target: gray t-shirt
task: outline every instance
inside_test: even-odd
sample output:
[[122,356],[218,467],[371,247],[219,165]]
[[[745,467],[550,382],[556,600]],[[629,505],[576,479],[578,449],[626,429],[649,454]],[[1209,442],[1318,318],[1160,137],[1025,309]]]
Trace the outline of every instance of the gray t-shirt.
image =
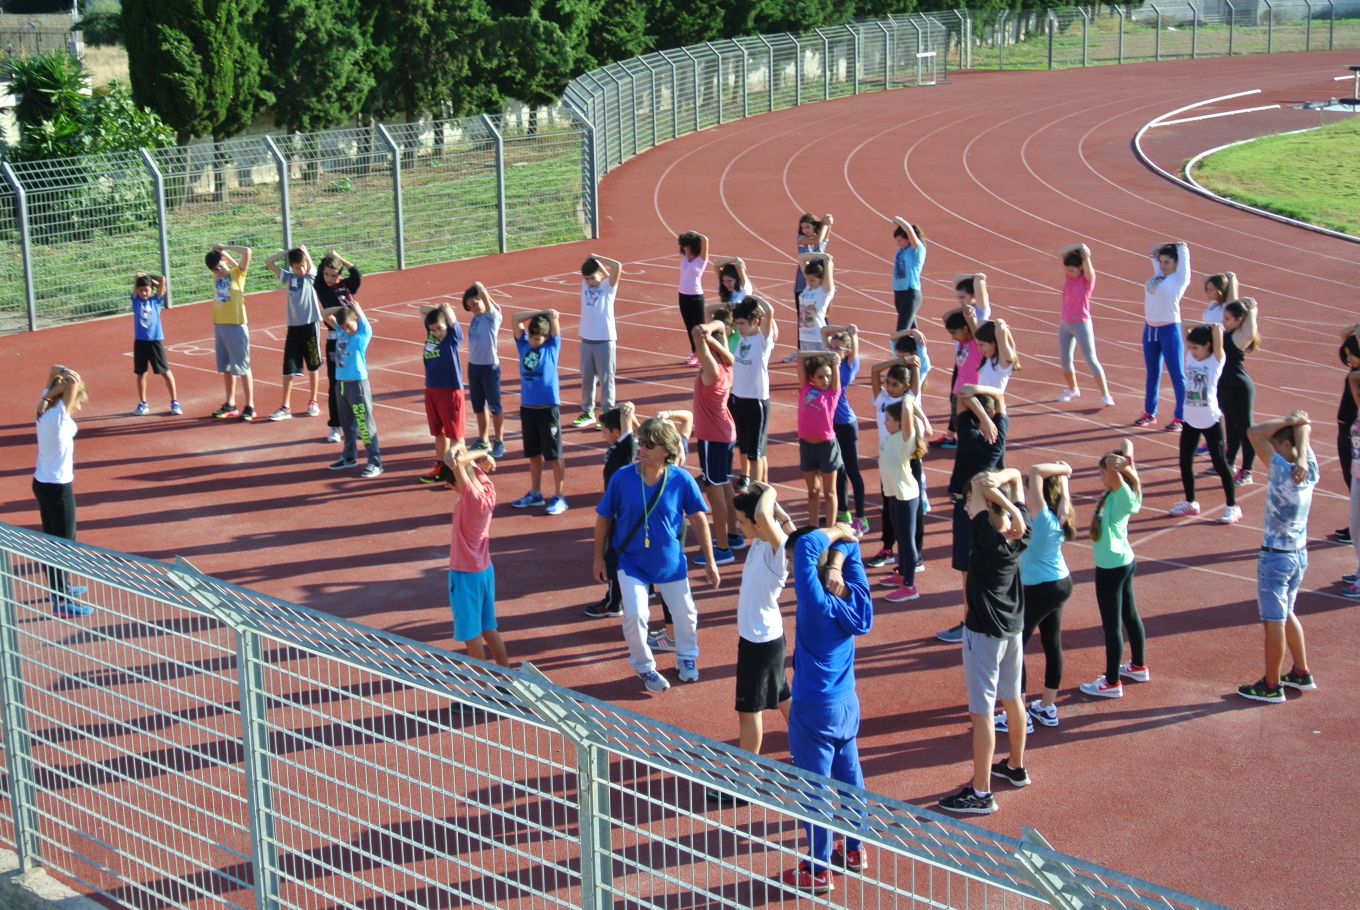
[[1316,458],[1310,447],[1307,456],[1307,475],[1303,483],[1296,485],[1291,478],[1294,465],[1274,451],[1271,456],[1264,516],[1263,546],[1275,549],[1292,551],[1304,549],[1307,545],[1307,523],[1314,488],[1319,479],[1319,470]]
[[498,365],[498,333],[503,319],[499,308],[490,308],[486,312],[476,315],[471,319],[468,334],[468,364],[489,365]]
[[316,271],[314,267],[303,275],[298,275],[287,269],[281,272],[279,280],[286,288],[287,300],[287,325],[292,326],[307,326],[321,321],[321,311],[315,291]]

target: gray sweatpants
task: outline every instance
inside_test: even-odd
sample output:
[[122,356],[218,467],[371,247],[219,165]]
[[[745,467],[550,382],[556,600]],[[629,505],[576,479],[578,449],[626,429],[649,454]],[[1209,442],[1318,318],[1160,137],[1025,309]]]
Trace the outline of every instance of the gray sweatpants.
[[368,464],[381,466],[381,453],[379,447],[376,423],[374,416],[369,381],[338,380],[339,404],[339,414],[343,432],[343,457],[348,461],[357,459],[357,440],[362,440],[366,450]]
[[1072,322],[1060,321],[1058,333],[1060,365],[1062,371],[1068,373],[1074,372],[1074,344],[1080,346],[1082,354],[1093,376],[1098,379],[1103,376],[1104,371],[1096,356],[1093,326],[1091,319],[1080,322]]
[[595,386],[598,379],[601,392],[600,411],[613,409],[615,401],[615,371],[616,365],[615,342],[607,340],[599,341],[582,339],[579,343],[582,390],[581,405],[584,412],[595,412]]

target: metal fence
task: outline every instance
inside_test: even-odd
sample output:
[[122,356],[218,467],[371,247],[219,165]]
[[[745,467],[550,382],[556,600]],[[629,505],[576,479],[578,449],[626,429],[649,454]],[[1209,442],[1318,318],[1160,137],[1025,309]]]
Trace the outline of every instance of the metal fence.
[[[242,908],[248,910],[447,907],[679,908],[803,905],[915,908],[1221,908],[1056,852],[1035,833],[1011,838],[744,752],[556,686],[531,667],[510,671],[280,601],[202,575],[182,561],[172,565],[68,542],[0,523],[0,717],[6,778],[0,798],[0,840],[17,851],[24,869],[40,865],[118,906],[133,908]],[[869,869],[839,877],[835,893],[817,897],[789,892],[777,880],[808,851],[803,819],[861,838],[871,848]],[[89,588],[75,600],[96,610],[80,620],[53,616],[49,590],[74,584]],[[707,799],[709,789],[738,797],[724,804]]]

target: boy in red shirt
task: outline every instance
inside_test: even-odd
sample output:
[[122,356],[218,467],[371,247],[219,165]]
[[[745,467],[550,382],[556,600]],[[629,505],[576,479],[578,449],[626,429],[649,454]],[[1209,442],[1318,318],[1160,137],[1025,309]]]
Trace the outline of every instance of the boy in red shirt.
[[[450,551],[449,596],[454,624],[454,638],[465,645],[470,656],[485,661],[483,642],[489,647],[494,662],[505,667],[510,666],[506,649],[496,629],[495,602],[495,579],[489,551],[489,529],[496,502],[496,490],[487,473],[495,470],[495,462],[486,450],[468,450],[464,442],[457,441],[444,456],[453,476],[445,485],[456,492],[458,499],[452,514],[452,535]],[[485,463],[486,473],[477,464],[478,460]]]

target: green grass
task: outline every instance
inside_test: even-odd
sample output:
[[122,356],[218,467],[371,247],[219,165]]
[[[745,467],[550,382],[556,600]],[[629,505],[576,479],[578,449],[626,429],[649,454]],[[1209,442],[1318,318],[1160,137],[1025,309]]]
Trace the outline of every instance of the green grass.
[[1263,137],[1216,153],[1203,160],[1195,170],[1195,178],[1212,191],[1244,203],[1316,225],[1360,236],[1360,119],[1350,119],[1301,134]]

